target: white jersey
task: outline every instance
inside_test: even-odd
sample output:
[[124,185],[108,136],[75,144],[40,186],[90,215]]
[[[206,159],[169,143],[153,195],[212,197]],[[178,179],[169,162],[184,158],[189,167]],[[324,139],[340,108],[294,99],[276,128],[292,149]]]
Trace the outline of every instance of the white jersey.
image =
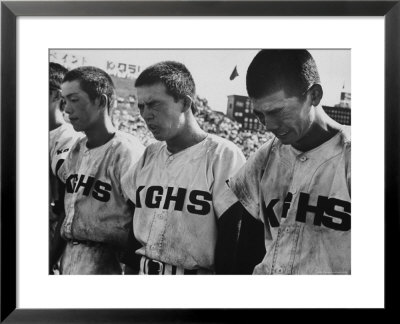
[[[72,125],[68,123],[64,123],[55,129],[49,132],[49,154],[50,158],[49,195],[50,204],[53,205],[61,199],[59,193],[60,188],[56,176],[56,170],[61,166],[71,147],[77,139],[83,137],[84,133],[77,132],[73,129]],[[49,231],[50,239],[50,243],[54,236],[56,223],[60,215],[61,211],[50,207],[49,211],[50,233]]]
[[[66,187],[64,200],[66,216],[60,232],[64,238],[70,241],[61,261],[61,272],[66,273],[113,273],[114,269],[117,269],[116,262],[107,264],[107,258],[115,259],[109,246],[113,246],[117,249],[124,246],[127,240],[129,228],[132,218],[133,209],[121,189],[121,179],[129,168],[139,159],[145,149],[136,138],[129,134],[117,131],[112,139],[103,145],[92,149],[87,149],[87,136],[81,139],[75,143],[58,172],[59,178],[64,182]],[[91,248],[92,242],[106,243],[104,249],[97,246]],[[85,244],[74,244],[70,242],[78,240],[91,242],[89,247]],[[101,267],[97,263],[104,263]]]
[[206,269],[212,272],[214,268],[214,253],[217,236],[217,220],[237,199],[230,191],[225,181],[234,174],[245,162],[244,156],[240,149],[232,143],[215,135],[209,135],[201,142],[175,154],[170,153],[165,142],[157,142],[147,147],[143,156],[123,181],[123,187],[127,195],[135,205],[134,224],[134,235],[143,246],[136,253],[167,264],[188,269]]
[[275,137],[264,145],[249,159],[245,165],[229,182],[230,187],[250,214],[264,223],[266,254],[261,264],[255,267],[254,274],[349,274],[351,269],[350,256],[351,194],[350,179],[351,181],[350,158],[351,152],[350,127],[345,127],[332,138],[318,147],[306,152],[301,152],[288,145],[284,145]]
[[80,132],[76,132],[71,124],[65,123],[53,130],[49,134],[49,142],[50,162],[50,166],[53,174],[55,175],[57,166],[59,167],[67,155],[70,149],[73,144],[78,138],[83,138],[84,134]]

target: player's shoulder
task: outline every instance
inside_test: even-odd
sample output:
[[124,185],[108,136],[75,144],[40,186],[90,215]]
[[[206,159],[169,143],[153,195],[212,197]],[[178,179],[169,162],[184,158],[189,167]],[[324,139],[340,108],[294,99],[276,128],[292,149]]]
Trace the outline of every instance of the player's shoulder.
[[112,146],[115,150],[130,151],[138,151],[142,152],[144,151],[144,147],[141,143],[138,138],[133,135],[129,133],[117,130],[112,140]]
[[342,125],[340,129],[340,132],[341,142],[346,145],[350,147],[351,145],[351,126],[346,125]]
[[346,163],[349,165],[351,164],[351,127],[342,125],[339,135],[340,137],[339,145],[340,145],[339,149],[342,150]]
[[266,141],[265,143],[260,146],[257,150],[250,158],[250,159],[259,161],[260,160],[265,161],[269,156],[271,152],[271,151],[278,150],[282,147],[282,143],[274,136],[270,136]]
[[241,152],[240,148],[234,143],[233,142],[214,134],[208,134],[205,140],[205,144],[209,150],[216,152],[228,151],[233,152]]
[[69,136],[77,138],[80,138],[84,136],[85,135],[81,132],[77,132],[70,123],[65,123],[59,127],[59,132],[61,136]]
[[83,133],[82,135],[84,136],[80,136],[75,139],[72,144],[70,150],[72,152],[76,152],[74,153],[81,151],[82,148],[86,148],[87,138]]
[[152,159],[154,158],[164,150],[166,149],[166,142],[164,141],[157,141],[148,145],[145,149],[144,155],[146,158],[147,159]]
[[64,123],[55,129],[49,132],[50,142],[52,143],[65,145],[66,144],[74,142],[77,139],[84,137],[84,134],[80,132],[77,132],[74,130],[72,125],[68,123]]

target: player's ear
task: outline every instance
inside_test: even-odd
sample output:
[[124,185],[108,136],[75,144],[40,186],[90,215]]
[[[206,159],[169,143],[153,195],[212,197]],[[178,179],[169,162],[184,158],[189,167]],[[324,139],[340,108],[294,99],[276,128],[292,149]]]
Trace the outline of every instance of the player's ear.
[[52,102],[56,102],[62,99],[61,92],[60,90],[51,90],[51,98]]
[[183,100],[183,112],[185,112],[189,110],[191,110],[193,99],[188,95],[186,95]]
[[309,95],[311,96],[311,105],[315,107],[318,106],[323,96],[323,90],[320,84],[314,84],[309,91]]
[[105,108],[107,111],[108,107],[108,99],[107,95],[103,94],[98,98],[99,102],[99,107],[101,108]]

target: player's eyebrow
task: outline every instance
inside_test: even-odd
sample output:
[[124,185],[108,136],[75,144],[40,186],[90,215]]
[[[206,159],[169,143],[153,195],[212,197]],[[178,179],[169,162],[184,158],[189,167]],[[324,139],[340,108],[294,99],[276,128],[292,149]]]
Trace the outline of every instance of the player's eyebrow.
[[153,99],[150,100],[146,102],[145,101],[138,103],[138,107],[140,108],[144,108],[145,105],[149,107],[153,106],[159,102],[158,100],[151,100]]
[[276,114],[283,110],[286,107],[284,106],[280,106],[276,107],[273,107],[270,109],[264,112],[267,114]]
[[78,95],[78,93],[72,93],[65,95],[61,94],[61,97],[64,98],[68,98],[74,95]]

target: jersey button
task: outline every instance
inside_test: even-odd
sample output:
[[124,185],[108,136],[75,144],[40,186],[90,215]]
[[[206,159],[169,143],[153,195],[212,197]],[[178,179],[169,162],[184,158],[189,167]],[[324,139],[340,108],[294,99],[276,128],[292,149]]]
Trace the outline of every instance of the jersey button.
[[300,159],[301,162],[305,162],[307,159],[307,157],[305,156],[301,156]]

